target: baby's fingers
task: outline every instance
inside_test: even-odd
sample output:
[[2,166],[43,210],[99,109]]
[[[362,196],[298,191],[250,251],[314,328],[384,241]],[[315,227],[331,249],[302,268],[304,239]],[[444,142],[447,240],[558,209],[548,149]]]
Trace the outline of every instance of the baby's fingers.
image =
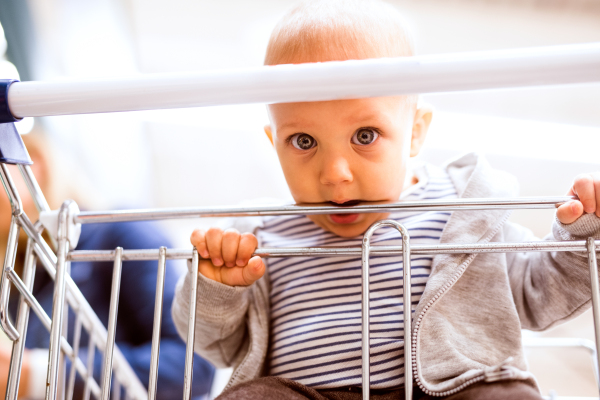
[[196,228],[193,232],[190,238],[191,243],[197,250],[199,254],[202,258],[209,258],[209,253],[207,248],[206,239],[206,235],[204,231]]
[[557,210],[556,215],[560,222],[564,224],[570,224],[576,221],[584,212],[584,208],[581,202],[576,200],[575,200],[562,204]]
[[243,268],[242,272],[242,276],[244,283],[244,285],[248,286],[255,282],[263,276],[265,271],[265,264],[259,256],[255,256],[250,259],[247,265]]
[[575,178],[572,189],[573,193],[578,196],[579,200],[583,206],[583,210],[588,213],[593,213],[597,211],[597,198],[600,193],[600,178],[594,179],[594,174],[582,174]]
[[210,228],[206,234],[206,241],[209,254],[212,261],[213,265],[219,267],[223,265],[222,253],[221,251],[222,245],[223,231],[218,228]]
[[256,249],[258,244],[257,238],[253,234],[249,233],[245,233],[241,235],[237,255],[236,266],[244,266],[248,264],[250,259],[252,255]]
[[238,231],[234,229],[228,229],[223,233],[222,246],[222,254],[224,262],[227,267],[233,267],[236,265],[236,261],[238,252],[238,248],[240,241],[240,235]]
[[596,206],[596,210],[595,212],[596,216],[600,217],[600,172],[597,172],[592,174],[593,183],[595,194]]

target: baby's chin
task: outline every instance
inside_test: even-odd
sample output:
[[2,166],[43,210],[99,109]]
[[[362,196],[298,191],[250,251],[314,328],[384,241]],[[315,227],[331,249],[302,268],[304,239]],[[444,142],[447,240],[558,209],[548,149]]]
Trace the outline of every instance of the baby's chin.
[[[346,219],[340,218],[335,218],[335,216],[327,215],[309,215],[308,218],[312,220],[315,224],[328,231],[333,233],[338,236],[351,238],[363,235],[374,222],[385,219],[389,216],[389,213],[366,213],[364,214],[345,214]],[[352,221],[354,215],[358,216]]]

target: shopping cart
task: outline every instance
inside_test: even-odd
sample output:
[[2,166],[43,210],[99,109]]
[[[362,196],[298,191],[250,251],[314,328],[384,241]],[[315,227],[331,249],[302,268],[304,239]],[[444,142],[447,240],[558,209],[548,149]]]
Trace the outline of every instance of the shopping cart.
[[[117,249],[110,251],[75,251],[81,224],[182,218],[311,214],[423,211],[441,210],[461,212],[465,210],[552,208],[573,198],[566,196],[538,198],[495,199],[466,199],[361,205],[341,208],[330,206],[229,207],[91,212],[81,212],[73,201],[65,201],[59,210],[51,211],[29,167],[31,162],[13,122],[23,117],[260,102],[310,101],[501,87],[600,81],[600,44],[450,55],[269,67],[235,71],[166,76],[147,76],[121,80],[57,82],[53,83],[0,81],[0,177],[12,207],[12,217],[0,289],[0,325],[13,344],[6,399],[17,399],[28,317],[31,310],[39,317],[50,334],[46,399],[73,398],[76,374],[85,381],[84,398],[119,399],[123,393],[127,399],[156,398],[160,328],[166,259],[191,259],[192,274],[197,274],[199,257],[195,249]],[[510,243],[411,245],[408,231],[397,221],[383,220],[372,225],[364,236],[362,248],[258,248],[254,254],[264,257],[362,257],[362,385],[364,398],[369,398],[369,255],[402,255],[404,261],[404,315],[411,315],[410,254],[428,254],[545,251],[568,251],[587,252],[590,270],[596,346],[583,342],[558,342],[540,344],[552,346],[582,346],[591,350],[596,366],[600,363],[596,349],[600,343],[600,296],[596,254],[600,241],[579,241]],[[122,262],[130,260],[157,260],[158,266],[149,387],[143,386],[115,344],[115,334]],[[83,261],[113,261],[113,273],[108,327],[104,327],[69,275],[70,263]],[[185,360],[184,399],[191,399],[197,281],[192,279]],[[33,278],[38,262],[55,281],[52,312],[49,317],[32,293]],[[40,220],[33,223],[24,212],[18,192],[6,164],[16,164],[40,213]],[[402,246],[371,246],[370,239],[375,230],[385,226],[395,228],[402,237]],[[14,269],[17,245],[20,229],[28,236],[23,275],[19,276]],[[11,321],[7,311],[12,283],[20,294],[16,321]],[[75,329],[72,343],[68,342],[65,329],[68,307],[75,313]],[[96,349],[104,355],[100,383],[93,376],[93,359]],[[79,356],[82,329],[89,334],[88,360],[85,365]],[[405,343],[412,344],[411,318],[405,321]],[[413,360],[414,347],[405,346],[405,360]],[[406,383],[413,383],[413,369],[405,368]],[[56,243],[48,243],[41,234],[45,228]],[[406,399],[412,398],[412,384],[406,384]],[[68,358],[71,367],[66,375],[64,366]]]

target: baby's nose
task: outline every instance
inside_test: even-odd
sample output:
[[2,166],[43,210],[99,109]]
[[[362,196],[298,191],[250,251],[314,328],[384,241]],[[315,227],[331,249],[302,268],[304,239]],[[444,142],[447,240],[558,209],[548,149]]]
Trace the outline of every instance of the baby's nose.
[[340,156],[336,157],[330,157],[324,160],[320,176],[320,183],[327,185],[334,185],[342,183],[349,183],[353,181],[353,175],[350,166],[350,164],[346,158]]

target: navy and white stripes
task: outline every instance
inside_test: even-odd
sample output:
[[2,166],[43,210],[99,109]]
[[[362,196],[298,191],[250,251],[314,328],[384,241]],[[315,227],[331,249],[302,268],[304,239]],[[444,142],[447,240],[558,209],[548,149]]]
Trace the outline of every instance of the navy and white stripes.
[[[285,377],[319,389],[361,385],[361,258],[299,258],[266,259],[271,283],[271,342],[269,358],[270,375]],[[370,264],[371,311],[371,388],[389,388],[401,386],[404,380],[403,339],[403,302],[402,255],[392,256],[372,256]],[[362,237],[350,238],[339,237],[317,226],[305,216],[269,217],[258,235],[262,247],[361,246]],[[406,212],[393,214],[389,217],[403,224],[409,229],[412,244],[431,244],[438,243],[450,212]],[[455,189],[447,174],[441,169],[427,166],[427,180],[402,199],[409,200],[457,198]],[[432,256],[411,256],[413,313],[423,292],[430,273]],[[380,228],[373,236],[371,243],[401,246],[401,238],[394,228]]]

